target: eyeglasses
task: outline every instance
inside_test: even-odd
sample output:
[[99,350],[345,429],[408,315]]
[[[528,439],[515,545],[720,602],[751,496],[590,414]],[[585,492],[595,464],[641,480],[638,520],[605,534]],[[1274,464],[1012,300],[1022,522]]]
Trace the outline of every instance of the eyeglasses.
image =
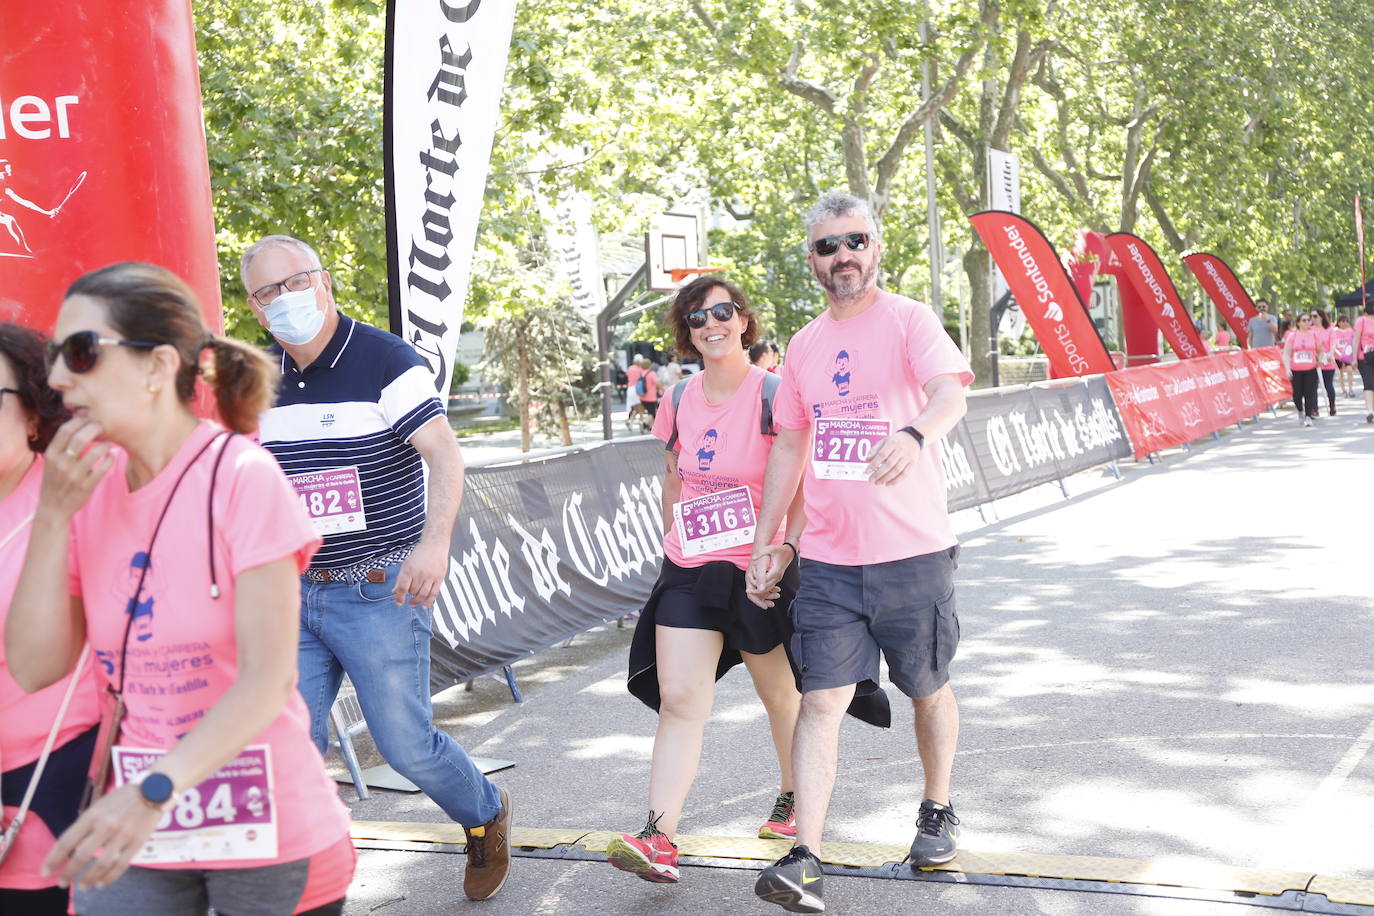
[[16,389],[5,387],[0,387],[0,407],[3,407],[3,394],[13,394],[17,397],[22,398],[22,392]]
[[688,327],[694,329],[700,329],[706,325],[708,318],[708,314],[721,324],[730,320],[734,315],[736,310],[742,311],[742,307],[732,301],[727,301],[714,304],[708,308],[698,308],[686,314],[684,320]]
[[250,295],[261,307],[266,308],[282,294],[281,290],[296,292],[308,289],[312,286],[311,275],[315,273],[323,273],[323,268],[315,268],[296,273],[281,281],[267,284],[255,291]]
[[837,236],[827,236],[814,240],[810,245],[810,249],[819,256],[828,257],[836,253],[842,241],[849,250],[856,251],[864,250],[870,245],[870,234],[865,232],[852,232]]
[[83,374],[92,370],[97,364],[101,345],[117,345],[140,349],[151,349],[160,345],[156,343],[100,337],[96,331],[81,331],[72,334],[60,342],[50,341],[48,345],[48,365],[53,367],[60,355],[68,370],[74,373]]

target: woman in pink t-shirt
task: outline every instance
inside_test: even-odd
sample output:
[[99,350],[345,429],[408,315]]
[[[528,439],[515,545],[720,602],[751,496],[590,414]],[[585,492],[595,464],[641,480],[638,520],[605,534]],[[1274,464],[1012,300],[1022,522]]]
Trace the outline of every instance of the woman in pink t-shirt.
[[[246,437],[271,402],[277,367],[245,344],[208,335],[190,288],[161,267],[125,262],[85,275],[69,289],[58,316],[48,380],[74,416],[56,432],[47,452],[30,547],[5,627],[6,650],[16,682],[29,691],[54,683],[69,671],[84,640],[94,651],[105,700],[95,758],[101,795],[59,839],[44,865],[74,890],[77,913],[294,913],[311,871],[334,876],[333,889],[312,888],[313,899],[333,901],[311,912],[339,913],[353,867],[348,815],[310,737],[308,714],[295,688],[299,574],[321,542],[274,459]],[[224,426],[197,418],[189,409],[200,374],[212,387]]]
[[1332,336],[1335,330],[1325,312],[1319,308],[1314,308],[1310,312],[1313,332],[1317,337],[1319,348],[1319,365],[1320,381],[1327,394],[1329,415],[1336,416],[1336,395],[1334,381],[1337,369]]
[[630,659],[629,691],[659,713],[650,773],[648,823],[637,835],[621,834],[607,846],[610,863],[654,883],[676,883],[679,875],[677,847],[673,843],[683,805],[695,778],[714,693],[713,683],[729,666],[744,661],[768,715],[780,770],[780,792],[770,816],[758,832],[765,837],[794,837],[790,751],[800,700],[786,652],[787,610],[798,581],[797,545],[804,525],[799,489],[786,522],[786,536],[773,539],[792,548],[792,564],[755,604],[746,593],[745,580],[772,436],[764,433],[761,417],[766,371],[750,365],[747,348],[758,338],[757,322],[742,292],[716,275],[695,279],[679,291],[666,319],[676,335],[676,353],[689,358],[700,356],[706,368],[683,382],[680,403],[674,405],[672,389],[666,390],[652,432],[668,445],[662,499],[665,556],[658,581],[637,623]]
[[[99,701],[93,662],[87,659],[74,687],[68,677],[37,693],[26,694],[12,677],[0,646],[0,792],[5,806],[0,826],[11,842],[0,854],[0,913],[21,913],[30,916],[58,916],[67,912],[69,893],[51,876],[43,875],[41,865],[55,843],[55,837],[76,821],[83,782],[95,741],[95,726],[99,719]],[[7,616],[24,557],[43,472],[42,452],[66,416],[60,397],[46,385],[46,340],[34,331],[12,324],[0,324],[0,627]],[[26,813],[19,817],[24,797],[40,765],[42,770]],[[54,746],[45,760],[42,753],[51,733]],[[71,696],[64,714],[58,717],[70,686]]]
[[1353,340],[1354,334],[1349,318],[1345,315],[1341,315],[1337,318],[1335,327],[1331,329],[1330,342],[1341,386],[1343,397],[1354,397],[1354,353]]
[[1285,366],[1290,373],[1294,403],[1303,426],[1311,426],[1316,410],[1318,390],[1317,378],[1318,366],[1324,353],[1318,336],[1312,328],[1311,314],[1303,313],[1296,318],[1296,327],[1285,336],[1282,355]]
[[1374,300],[1364,306],[1364,313],[1357,318],[1353,326],[1354,350],[1362,382],[1367,412],[1366,423],[1374,423]]

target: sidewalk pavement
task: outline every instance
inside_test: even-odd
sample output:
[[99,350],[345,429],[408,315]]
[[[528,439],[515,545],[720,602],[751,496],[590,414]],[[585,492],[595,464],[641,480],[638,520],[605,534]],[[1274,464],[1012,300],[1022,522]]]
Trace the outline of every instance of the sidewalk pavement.
[[[520,450],[521,432],[517,429],[488,434],[465,436],[459,440],[465,460],[468,464],[490,461],[520,458],[524,454]],[[603,441],[603,426],[599,409],[595,414],[579,419],[572,419],[569,424],[574,446],[592,445]],[[612,432],[614,440],[647,434],[647,427],[642,431],[639,423],[627,425],[627,410],[619,405],[612,415]],[[535,432],[530,455],[564,447],[559,437],[549,437]]]
[[[963,548],[957,581],[962,640],[952,673],[964,717],[953,794],[966,849],[1210,863],[1374,878],[1374,668],[1368,527],[1374,435],[1357,400],[1341,400],[1341,414],[1303,430],[1290,409],[1166,457],[1157,466],[1124,462],[1121,482],[1099,468],[1067,480],[1068,499],[1047,485],[985,509],[956,515]],[[643,823],[655,716],[623,689],[630,630],[611,623],[515,665],[526,702],[514,705],[503,684],[484,678],[471,693],[455,687],[435,697],[436,720],[476,755],[514,759],[518,766],[492,777],[512,793],[516,826],[636,831]],[[515,858],[508,886],[492,902],[472,903],[461,895],[463,855],[363,850],[347,914],[781,914],[753,897],[751,871],[686,866],[678,886],[649,885],[600,862]],[[742,667],[721,681],[697,781],[682,818],[684,833],[751,836],[769,811],[778,779],[765,717]],[[1276,912],[1245,904],[828,876],[825,894],[829,913],[1080,914],[1235,914]],[[894,701],[895,724],[888,732],[846,721],[827,841],[908,844],[912,836],[920,779],[910,719]],[[356,820],[444,822],[444,815],[424,796],[378,791],[361,803],[346,785],[341,791]],[[365,734],[357,741],[366,766],[380,761]],[[470,462],[489,447],[464,445]]]

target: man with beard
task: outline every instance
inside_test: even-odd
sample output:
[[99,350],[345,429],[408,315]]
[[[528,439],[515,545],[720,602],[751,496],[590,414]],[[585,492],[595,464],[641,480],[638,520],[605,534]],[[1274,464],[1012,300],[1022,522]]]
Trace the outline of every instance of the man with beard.
[[822,198],[807,214],[809,264],[827,296],[828,308],[793,337],[775,408],[778,437],[769,459],[748,582],[754,595],[762,597],[792,559],[792,546],[770,544],[803,471],[807,525],[801,545],[801,585],[791,609],[795,631],[791,647],[801,675],[803,698],[793,747],[796,799],[797,846],[758,877],[755,894],[792,912],[823,912],[820,841],[835,779],[839,725],[853,696],[877,692],[880,654],[886,657],[892,682],[913,701],[917,750],[925,777],[909,859],[913,868],[947,862],[955,855],[957,830],[948,790],[960,719],[947,672],[959,637],[952,582],[959,548],[947,512],[945,487],[936,444],[965,414],[965,388],[974,378],[966,361],[929,307],[878,288],[876,280],[883,246],[867,203],[836,191]]

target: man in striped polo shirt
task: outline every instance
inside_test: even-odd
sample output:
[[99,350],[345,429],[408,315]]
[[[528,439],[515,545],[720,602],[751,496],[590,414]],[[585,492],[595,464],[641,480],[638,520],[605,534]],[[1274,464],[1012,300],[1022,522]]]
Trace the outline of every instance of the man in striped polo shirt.
[[[322,754],[327,746],[329,713],[345,673],[350,677],[378,750],[397,771],[417,785],[469,834],[465,893],[474,900],[491,897],[504,885],[509,867],[510,802],[506,792],[489,781],[456,741],[433,725],[429,685],[432,608],[448,568],[451,537],[462,495],[463,460],[429,375],[417,354],[400,338],[339,314],[330,277],[312,247],[290,236],[265,237],[245,251],[240,267],[251,311],[275,338],[282,379],[278,402],[261,419],[261,443],[277,457],[323,537],[323,544],[302,576],[298,685],[310,711],[313,737]],[[430,471],[427,495],[421,459]]]

